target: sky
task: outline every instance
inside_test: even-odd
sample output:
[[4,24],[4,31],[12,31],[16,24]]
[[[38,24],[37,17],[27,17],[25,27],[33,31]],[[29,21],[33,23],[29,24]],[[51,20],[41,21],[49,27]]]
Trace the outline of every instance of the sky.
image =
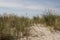
[[12,13],[17,15],[20,16],[27,16],[31,17],[43,14],[43,12],[49,9],[49,10],[53,10],[53,11],[58,13],[59,15],[60,11],[60,0],[0,0],[0,14],[5,14],[3,13],[11,14],[9,13],[13,14]]

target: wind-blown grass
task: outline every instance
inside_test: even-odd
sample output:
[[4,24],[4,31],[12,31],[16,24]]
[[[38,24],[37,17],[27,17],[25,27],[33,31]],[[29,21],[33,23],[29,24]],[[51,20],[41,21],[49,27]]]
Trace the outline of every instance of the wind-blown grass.
[[45,13],[43,16],[44,22],[47,26],[51,26],[52,27],[56,30],[60,30],[60,20],[59,22],[60,18],[60,15],[56,15],[51,12],[48,12],[45,16]]
[[[31,26],[30,19],[26,17],[27,18],[23,17],[19,17],[15,15],[16,16],[13,15],[9,15],[11,16],[1,16],[0,19],[0,35],[2,35],[2,33],[6,33],[8,35],[9,34],[13,36],[15,39],[15,36],[17,40],[18,39],[24,36],[27,36],[25,37],[29,36],[29,29],[30,31],[29,27]],[[22,34],[22,35],[21,36],[21,34]]]
[[[1,16],[0,14],[0,32],[0,37],[3,37],[11,36],[7,38],[10,40],[11,40],[13,39],[11,38],[15,38],[13,40],[15,39],[17,39],[15,40],[19,39],[23,37],[26,37],[26,40],[28,40],[28,36],[30,35],[30,29],[31,31],[30,27],[35,24],[46,24],[48,26],[52,27],[56,30],[60,30],[60,14],[59,16],[57,15],[53,15],[53,13],[47,12],[49,13],[45,15],[45,13],[42,17],[36,16],[31,19],[27,17],[21,17],[14,15],[5,15]],[[2,36],[1,35],[4,34],[3,36]],[[8,36],[8,34],[9,34],[9,35]],[[7,36],[5,36],[4,36],[5,35]]]

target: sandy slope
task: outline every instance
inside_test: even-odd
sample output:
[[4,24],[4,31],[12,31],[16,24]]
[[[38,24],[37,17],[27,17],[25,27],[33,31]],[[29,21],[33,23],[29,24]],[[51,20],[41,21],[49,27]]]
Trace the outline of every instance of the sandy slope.
[[54,29],[52,33],[49,29],[50,28],[44,27],[42,25],[38,24],[39,25],[35,25],[31,27],[31,32],[30,30],[31,36],[29,36],[29,40],[60,40],[60,31],[56,31],[55,33]]
[[50,32],[52,31],[48,29],[50,28],[44,27],[43,26],[38,24],[39,25],[36,25],[32,26],[31,34],[34,36],[30,38],[32,39],[30,40],[60,40],[60,32],[58,31],[55,32],[56,31],[52,30],[53,32]]

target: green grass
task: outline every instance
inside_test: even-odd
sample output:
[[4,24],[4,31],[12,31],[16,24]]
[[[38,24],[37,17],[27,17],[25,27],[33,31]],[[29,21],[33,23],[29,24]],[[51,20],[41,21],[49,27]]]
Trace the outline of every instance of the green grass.
[[52,27],[56,30],[60,30],[60,15],[56,15],[51,12],[46,12],[48,13],[44,14],[42,18],[44,19],[44,23],[48,26]]
[[[0,35],[4,34],[4,35],[0,37],[5,37],[9,36],[8,38],[11,40],[12,40],[13,37],[15,39],[16,39],[16,40],[21,38],[22,37],[26,37],[26,40],[28,40],[28,36],[30,35],[30,27],[35,24],[44,24],[50,27],[52,27],[56,30],[59,30],[60,32],[60,15],[55,15],[51,12],[48,12],[45,14],[41,16],[43,17],[35,16],[31,19],[27,17],[21,17],[14,15],[5,15],[1,16],[0,14]],[[12,37],[11,39],[10,37],[11,37]],[[8,36],[8,34],[9,34],[9,35]],[[22,34],[22,35],[21,36],[21,34]],[[5,35],[7,36],[4,36]],[[20,37],[19,38],[19,36],[20,36]],[[15,38],[15,37],[16,37],[16,38]]]
[[[20,34],[22,33],[22,37],[25,36],[28,36],[29,35],[29,29],[30,31],[29,27],[31,26],[30,19],[26,17],[19,17],[15,15],[12,15],[8,16],[1,16],[0,19],[0,34],[1,36],[3,32],[4,33],[12,35],[14,37],[15,36],[18,40],[20,35],[21,36]],[[28,34],[28,35],[27,35],[27,34]]]

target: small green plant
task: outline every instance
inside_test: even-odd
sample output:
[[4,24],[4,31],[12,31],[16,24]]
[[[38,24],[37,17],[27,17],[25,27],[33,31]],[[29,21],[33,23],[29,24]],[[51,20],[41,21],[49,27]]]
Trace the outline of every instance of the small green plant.
[[35,17],[35,15],[32,20],[33,22],[33,23],[37,24],[40,23],[40,17],[38,16]]
[[56,17],[54,17],[56,16],[50,13],[49,13],[45,15],[43,15],[43,16],[45,23],[49,26],[51,26],[55,24]]
[[56,30],[60,30],[60,23],[59,19],[60,21],[60,16],[58,15],[53,15],[53,13],[51,12],[47,12],[45,16],[45,13],[43,16],[44,22],[47,26],[51,26],[52,27]]

